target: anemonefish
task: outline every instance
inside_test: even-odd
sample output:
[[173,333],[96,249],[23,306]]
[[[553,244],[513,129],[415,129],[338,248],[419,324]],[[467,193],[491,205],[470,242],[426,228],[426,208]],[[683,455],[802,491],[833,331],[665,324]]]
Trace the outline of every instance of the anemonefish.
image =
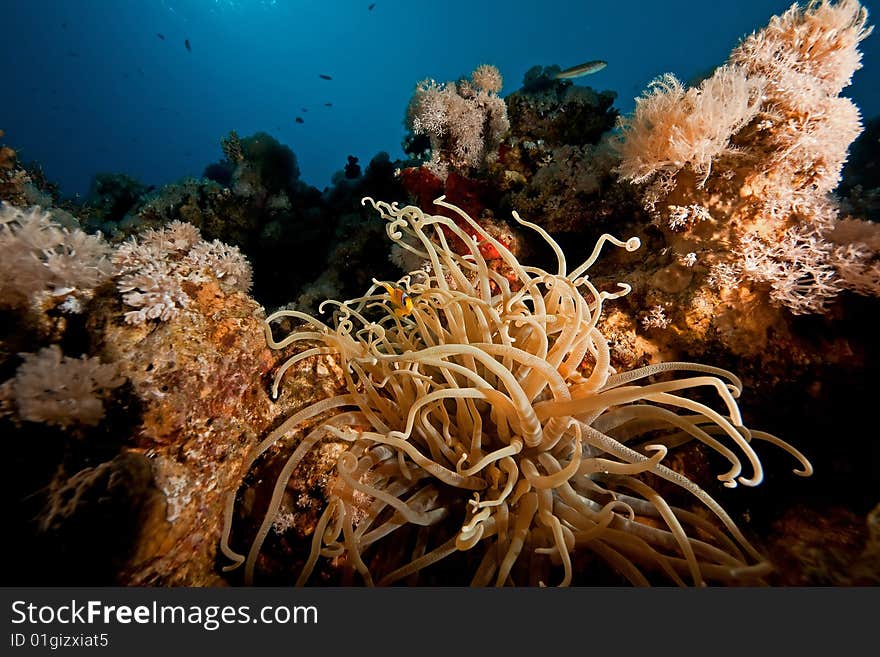
[[410,315],[413,311],[413,300],[403,289],[386,283],[380,283],[386,290],[389,295],[394,314],[399,317],[404,317]]

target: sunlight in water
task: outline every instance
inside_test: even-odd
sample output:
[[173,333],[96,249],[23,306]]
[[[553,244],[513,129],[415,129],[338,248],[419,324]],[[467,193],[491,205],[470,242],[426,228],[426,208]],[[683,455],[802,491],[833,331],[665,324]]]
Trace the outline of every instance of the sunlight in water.
[[266,7],[273,7],[277,4],[277,0],[213,0],[213,4],[218,8],[241,9],[247,9],[255,6]]

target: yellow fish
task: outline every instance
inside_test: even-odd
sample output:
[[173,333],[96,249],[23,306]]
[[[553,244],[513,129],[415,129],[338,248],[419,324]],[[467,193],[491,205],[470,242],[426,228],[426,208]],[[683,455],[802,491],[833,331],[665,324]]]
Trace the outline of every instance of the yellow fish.
[[409,316],[413,311],[413,300],[403,289],[386,283],[380,283],[386,290],[389,295],[394,314],[399,317]]

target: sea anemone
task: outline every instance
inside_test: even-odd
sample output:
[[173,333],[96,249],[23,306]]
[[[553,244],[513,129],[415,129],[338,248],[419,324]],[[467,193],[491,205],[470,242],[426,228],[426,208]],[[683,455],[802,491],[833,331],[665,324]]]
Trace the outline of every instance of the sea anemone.
[[[717,478],[727,487],[759,485],[764,475],[753,443],[767,441],[790,452],[801,464],[798,475],[811,475],[811,464],[797,450],[774,436],[745,428],[736,401],[742,389],[740,380],[727,370],[690,362],[666,362],[616,374],[610,364],[610,348],[597,326],[603,303],[630,291],[623,282],[616,291],[599,291],[585,275],[606,243],[632,251],[640,247],[637,237],[624,242],[604,233],[584,263],[569,272],[562,249],[541,227],[512,214],[519,224],[535,231],[554,249],[556,273],[523,264],[466,213],[440,198],[435,202],[460,220],[364,198],[384,217],[389,239],[427,264],[393,284],[377,281],[360,299],[324,302],[335,309],[328,324],[302,312],[282,310],[266,318],[267,341],[276,350],[300,342],[308,347],[286,361],[274,377],[273,395],[291,366],[308,358],[331,354],[343,367],[347,391],[297,411],[253,449],[248,463],[252,464],[304,422],[320,420],[296,445],[276,481],[266,513],[246,555],[235,552],[229,544],[236,495],[229,495],[221,551],[234,562],[226,570],[245,565],[245,582],[252,583],[257,559],[278,512],[289,480],[308,453],[327,439],[347,441],[326,490],[327,503],[314,529],[310,553],[296,583],[305,585],[320,558],[333,558],[358,572],[366,584],[394,584],[458,552],[469,552],[472,585],[525,583],[529,569],[544,560],[565,586],[574,580],[573,554],[589,550],[634,584],[645,585],[658,581],[735,584],[759,584],[771,568],[717,501],[693,481],[662,463],[669,451],[695,439],[725,457],[730,467]],[[660,479],[689,494],[697,511],[672,506],[658,490]],[[515,276],[494,272],[480,253],[483,242],[492,244]],[[700,386],[718,394],[723,412],[681,394]],[[412,312],[402,317],[385,288],[394,284],[413,300]],[[286,337],[276,341],[270,325],[285,316],[305,323]],[[459,256],[448,246],[451,233],[469,245],[469,253]],[[389,567],[388,555],[399,555]]]

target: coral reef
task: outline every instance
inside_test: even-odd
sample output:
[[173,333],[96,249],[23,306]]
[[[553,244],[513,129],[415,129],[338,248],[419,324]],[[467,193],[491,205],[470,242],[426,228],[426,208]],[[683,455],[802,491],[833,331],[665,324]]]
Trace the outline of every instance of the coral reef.
[[618,113],[613,106],[617,94],[612,91],[597,92],[591,88],[574,85],[571,81],[554,78],[560,69],[556,65],[547,67],[534,66],[525,73],[522,88],[504,97],[507,105],[511,132],[523,140],[542,142],[551,147],[562,145],[580,146],[597,143],[603,134],[614,126]]
[[96,425],[103,419],[104,411],[102,396],[123,383],[124,379],[118,376],[116,364],[102,364],[98,358],[71,358],[63,355],[59,346],[54,344],[42,349],[36,354],[20,353],[23,360],[16,373],[15,378],[7,382],[0,390],[0,395],[14,402],[20,419],[32,422],[40,422],[65,428],[76,423]]
[[770,537],[769,550],[779,564],[783,577],[779,584],[789,586],[876,586],[880,580],[880,504],[862,518],[845,507],[836,506],[823,509],[821,516],[804,507],[794,507],[775,523]]
[[[16,206],[35,205],[51,205],[57,201],[59,195],[57,186],[51,183],[46,177],[39,165],[35,163],[25,164],[20,161],[17,152],[12,148],[4,144],[0,144],[0,198]],[[5,137],[5,132],[0,129],[0,138]]]
[[[526,175],[521,174],[522,184],[511,185],[500,206],[506,209],[518,208],[525,214],[540,218],[541,225],[552,233],[582,233],[621,224],[622,219],[644,214],[629,188],[617,181],[614,169],[619,161],[605,142],[595,145],[562,145],[551,148],[528,142],[519,142],[502,156],[502,163],[511,166],[506,171],[524,170]],[[525,168],[521,163],[525,156],[533,163]]]
[[880,117],[874,117],[866,122],[865,129],[851,146],[849,157],[843,171],[843,179],[836,192],[841,198],[842,211],[846,214],[863,218],[875,222],[880,221],[880,158]]
[[114,224],[120,222],[139,205],[143,196],[151,189],[129,175],[105,172],[96,174],[92,181],[89,193],[85,200],[86,226],[95,230],[104,230],[110,234],[115,233]]
[[[263,309],[245,294],[250,284],[250,267],[237,250],[219,242],[206,243],[192,225],[175,223],[113,248],[99,237],[61,228],[52,218],[54,212],[3,206],[3,237],[10,251],[4,262],[15,269],[19,287],[7,297],[9,321],[3,330],[0,369],[8,377],[0,389],[0,423],[16,438],[9,454],[11,467],[21,468],[33,488],[20,512],[31,537],[20,547],[46,559],[43,574],[51,582],[208,585],[222,583],[214,569],[225,491],[237,489],[244,472],[235,468],[253,439],[264,431],[280,408],[269,403],[258,372],[269,372],[274,362],[260,335]],[[35,300],[62,293],[82,303],[39,308],[52,322],[52,332],[30,320]],[[91,526],[103,537],[102,519],[115,523],[116,534],[100,549],[89,551]],[[81,560],[76,570],[65,560],[50,568],[48,555],[60,541],[69,557]],[[145,287],[147,279],[165,286],[161,293]],[[19,547],[8,547],[19,559]]]
[[[221,137],[222,159],[205,167],[203,178],[184,178],[155,190],[124,174],[99,173],[86,201],[63,200],[36,164],[23,164],[13,147],[0,144],[0,423],[4,436],[12,540],[3,544],[12,584],[207,586],[257,584],[746,584],[847,586],[880,584],[876,437],[861,426],[876,386],[880,232],[877,227],[876,118],[862,131],[859,109],[842,93],[861,62],[859,46],[872,30],[857,0],[819,0],[789,9],[737,45],[725,62],[686,84],[667,74],[655,79],[629,116],[618,117],[614,94],[555,79],[560,67],[539,65],[526,72],[521,88],[503,98],[501,72],[486,64],[455,83],[420,82],[407,108],[406,162],[379,153],[364,167],[350,154],[323,191],[303,183],[294,151],[264,132]],[[360,200],[397,199],[409,207]]]
[[[854,1],[796,6],[739,44],[727,63],[691,90],[666,76],[641,99],[633,116],[625,118],[620,150],[622,178],[633,180],[653,220],[624,223],[648,245],[649,257],[628,267],[633,291],[601,325],[612,345],[612,363],[620,367],[688,356],[735,368],[760,398],[777,400],[778,405],[757,409],[760,419],[782,432],[786,416],[792,428],[811,436],[804,449],[822,450],[821,431],[832,431],[826,416],[840,399],[861,400],[870,377],[865,367],[878,359],[864,319],[875,314],[879,248],[876,223],[840,215],[833,194],[847,147],[859,128],[858,115],[850,101],[837,95],[859,63],[858,43],[868,34],[863,9]],[[615,281],[620,264],[612,254],[594,269],[594,282]],[[801,95],[783,91],[797,84],[815,92]],[[725,137],[715,132],[718,125],[740,128]],[[847,430],[863,439],[854,423],[846,421]],[[762,47],[777,55],[768,63]],[[729,111],[726,122],[710,118]],[[869,297],[861,301],[849,291]]]
[[[359,205],[359,199],[365,192],[401,195],[400,185],[394,178],[395,167],[386,153],[379,153],[371,160],[363,173],[353,177],[345,173],[353,171],[351,159],[334,179],[334,186],[322,192],[299,181],[295,155],[291,150],[264,133],[241,138],[234,131],[220,140],[226,159],[205,169],[205,179],[188,178],[144,194],[138,204],[119,222],[104,222],[100,227],[116,242],[136,235],[147,229],[160,229],[177,220],[195,226],[207,241],[218,240],[241,251],[254,266],[253,292],[267,305],[283,305],[300,297],[309,303],[316,290],[325,290],[332,296],[342,291],[361,290],[372,276],[391,266],[380,264],[377,272],[359,265],[365,254],[370,257],[373,238],[381,229],[381,225],[370,221]],[[296,254],[298,267],[280,267],[276,265],[292,253]]]
[[184,286],[190,302],[166,321],[131,324],[120,321],[122,310],[118,300],[104,298],[89,317],[89,330],[99,341],[96,347],[104,360],[117,363],[131,384],[131,394],[139,412],[132,417],[131,438],[123,453],[133,452],[148,457],[152,484],[141,503],[143,517],[125,560],[114,577],[119,584],[181,585],[196,586],[224,584],[215,567],[226,492],[237,489],[244,474],[241,463],[257,436],[266,431],[281,408],[271,404],[260,382],[275,362],[258,333],[262,320],[260,307],[242,291],[223,284],[215,275]]
[[608,90],[598,93],[590,88],[573,85],[571,81],[554,79],[559,66],[535,66],[525,74],[522,88],[505,97],[510,126],[497,148],[497,154],[483,168],[450,170],[444,174],[429,162],[400,170],[400,178],[412,202],[426,208],[440,195],[462,208],[482,226],[496,234],[516,232],[516,227],[495,217],[509,216],[514,209],[526,213],[554,234],[567,233],[577,234],[589,229],[609,230],[625,217],[642,213],[641,206],[629,185],[619,183],[615,171],[620,160],[608,144],[607,131],[614,126],[618,111],[611,106],[616,95]]

